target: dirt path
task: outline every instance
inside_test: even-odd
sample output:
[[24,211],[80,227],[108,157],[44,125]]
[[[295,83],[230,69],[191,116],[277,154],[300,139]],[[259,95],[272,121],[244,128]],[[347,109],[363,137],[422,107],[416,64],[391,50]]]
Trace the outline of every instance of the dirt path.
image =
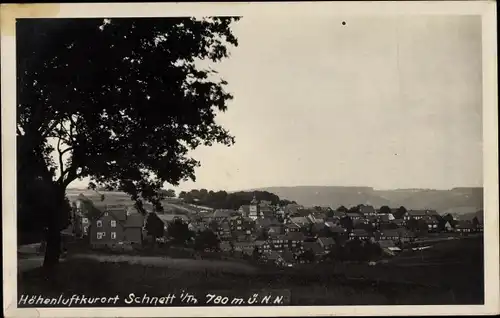
[[84,258],[96,260],[102,262],[126,262],[130,264],[137,264],[161,267],[168,267],[181,269],[198,271],[201,269],[211,269],[225,272],[242,273],[252,273],[257,271],[257,268],[247,264],[225,261],[211,260],[178,259],[156,256],[143,256],[121,255],[108,255],[86,254],[76,254],[70,257],[73,258]]

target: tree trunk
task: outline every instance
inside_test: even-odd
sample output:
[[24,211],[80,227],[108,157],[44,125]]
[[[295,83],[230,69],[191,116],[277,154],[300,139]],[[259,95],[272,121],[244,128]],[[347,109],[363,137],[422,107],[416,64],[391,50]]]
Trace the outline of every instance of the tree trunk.
[[65,190],[54,185],[55,190],[54,197],[54,202],[55,202],[53,211],[50,211],[48,218],[47,227],[45,235],[46,241],[46,248],[43,266],[45,272],[48,277],[53,277],[59,261],[61,253],[61,242],[62,244],[61,231],[63,228],[63,220],[65,216],[64,206],[65,194]]
[[55,222],[50,222],[48,228],[46,232],[46,248],[43,266],[46,273],[50,276],[52,276],[59,261],[61,249],[61,238],[60,229]]

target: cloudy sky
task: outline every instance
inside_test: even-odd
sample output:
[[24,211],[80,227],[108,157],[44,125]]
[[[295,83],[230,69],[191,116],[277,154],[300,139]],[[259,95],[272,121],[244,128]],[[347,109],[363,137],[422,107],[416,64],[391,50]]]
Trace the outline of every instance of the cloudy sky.
[[[235,96],[227,112],[217,118],[237,138],[234,147],[217,146],[198,149],[192,153],[203,165],[196,170],[197,182],[183,182],[178,190],[196,188],[235,190],[271,186],[322,185],[370,186],[377,188],[450,188],[458,186],[482,186],[482,117],[481,22],[478,16],[418,16],[367,18],[306,17],[300,20],[270,16],[244,18],[233,26],[240,45],[232,50],[231,57],[215,67],[229,84],[226,88]],[[85,181],[74,182],[71,186],[87,185]]]

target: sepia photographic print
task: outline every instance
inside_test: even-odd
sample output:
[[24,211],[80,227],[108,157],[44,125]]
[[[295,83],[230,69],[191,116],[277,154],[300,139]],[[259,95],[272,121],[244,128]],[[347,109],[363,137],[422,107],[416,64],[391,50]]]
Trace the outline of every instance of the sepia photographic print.
[[495,1],[413,2],[366,2],[78,4],[1,5],[2,124],[2,212],[4,295],[4,312],[7,317],[85,317],[278,316],[499,314],[499,246],[496,39]]

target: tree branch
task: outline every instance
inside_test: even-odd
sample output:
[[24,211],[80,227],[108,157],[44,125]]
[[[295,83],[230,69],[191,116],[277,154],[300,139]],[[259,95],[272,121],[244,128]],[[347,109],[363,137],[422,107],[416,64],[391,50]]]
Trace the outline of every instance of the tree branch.
[[59,162],[60,178],[62,181],[61,177],[62,179],[64,172],[63,153],[60,147],[61,142],[61,138],[59,138],[57,144],[57,150],[59,154]]

